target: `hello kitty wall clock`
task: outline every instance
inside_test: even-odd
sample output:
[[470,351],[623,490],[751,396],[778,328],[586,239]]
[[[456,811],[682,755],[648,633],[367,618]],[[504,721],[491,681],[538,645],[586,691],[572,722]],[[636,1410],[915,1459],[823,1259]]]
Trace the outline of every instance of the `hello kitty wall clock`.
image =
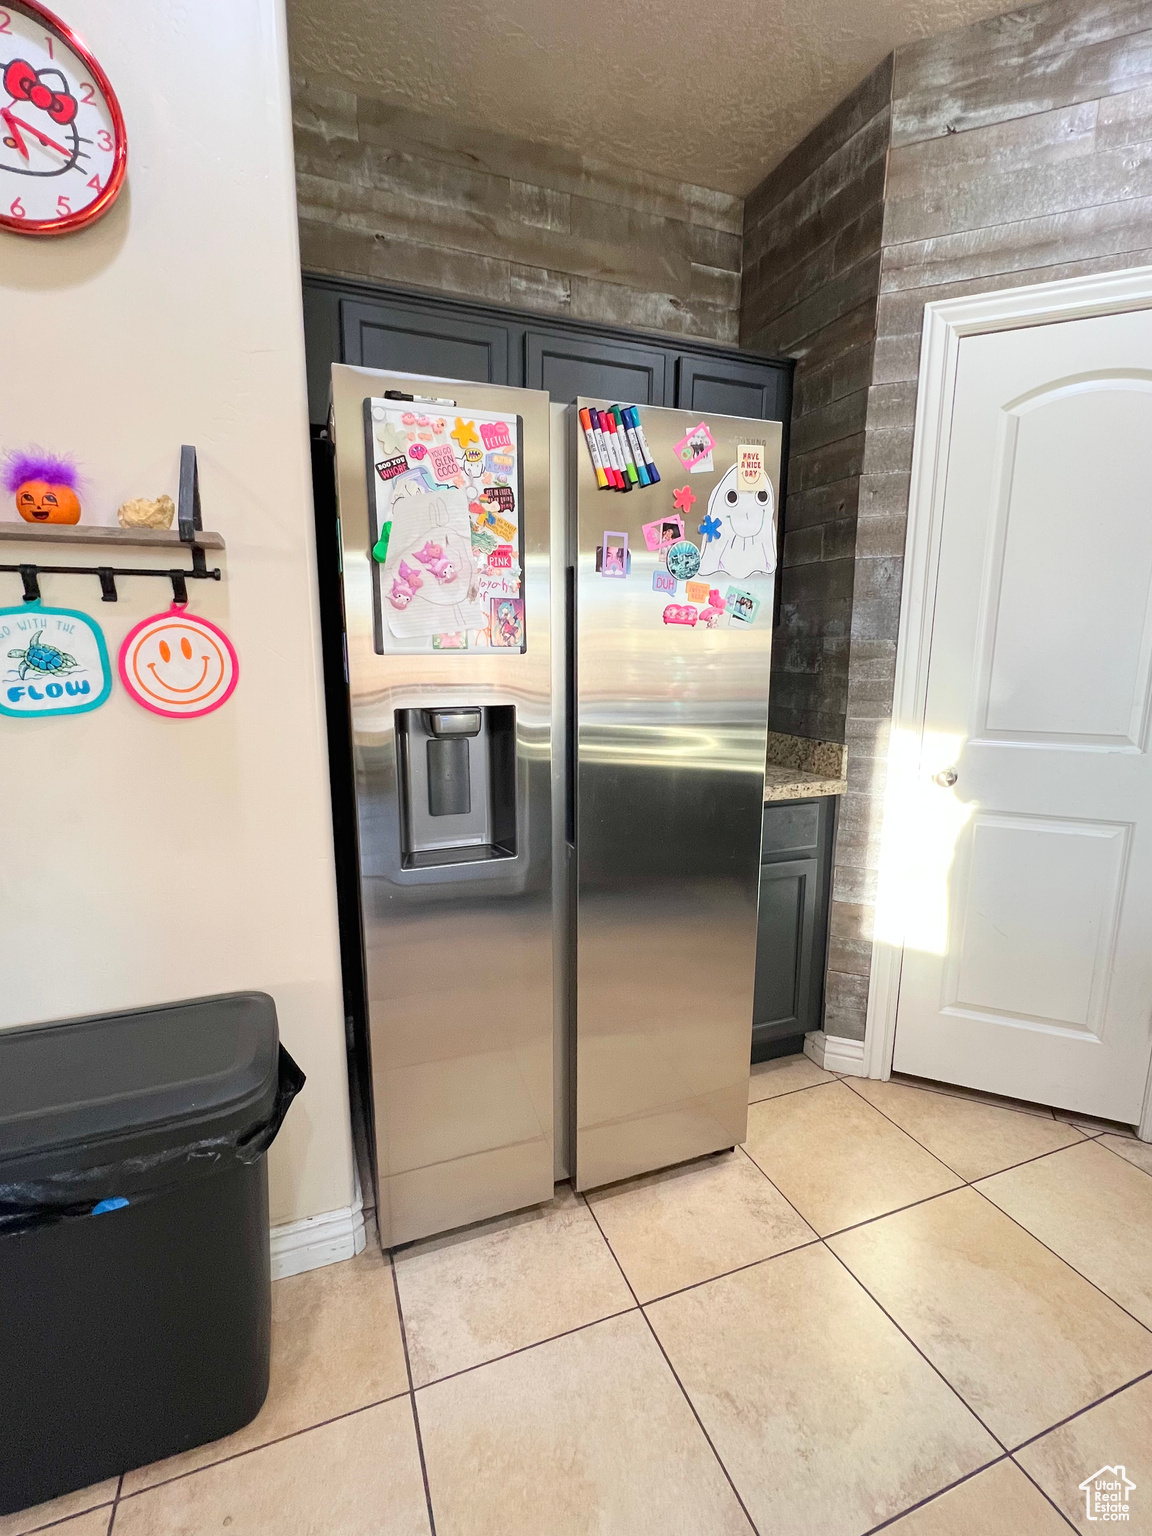
[[107,211],[123,186],[127,160],[127,138],[122,114],[108,76],[78,36],[58,17],[33,0],[0,0],[0,228],[27,235],[60,235],[82,229]]

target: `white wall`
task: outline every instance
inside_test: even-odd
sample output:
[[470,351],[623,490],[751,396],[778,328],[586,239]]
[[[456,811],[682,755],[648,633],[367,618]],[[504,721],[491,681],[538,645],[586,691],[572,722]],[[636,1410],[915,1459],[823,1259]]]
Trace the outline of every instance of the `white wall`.
[[[91,714],[32,722],[0,718],[0,1026],[241,988],[266,989],[276,1000],[284,1041],[310,1078],[270,1156],[274,1223],[348,1205],[353,1188],[317,616],[286,46],[278,0],[61,0],[57,8],[103,62],[119,95],[129,131],[128,185],[110,214],[85,232],[58,240],[0,234],[0,331],[5,359],[0,387],[0,449],[35,444],[77,452],[91,485],[83,521],[112,523],[122,499],[175,491],[180,443],[198,446],[205,525],[225,534],[224,582],[192,584],[192,607],[229,631],[242,663],[238,690],[219,712],[200,720],[161,720],[132,703],[116,680],[111,701]],[[167,583],[124,580],[118,605],[101,604],[96,579],[44,577],[44,601],[88,611],[103,625],[112,656],[131,624],[171,601]],[[19,578],[0,574],[0,605],[20,603]],[[54,562],[90,563],[89,552],[53,545]],[[24,544],[0,544],[0,562],[33,557]],[[169,564],[148,552],[128,563]],[[17,516],[5,495],[0,518]]]

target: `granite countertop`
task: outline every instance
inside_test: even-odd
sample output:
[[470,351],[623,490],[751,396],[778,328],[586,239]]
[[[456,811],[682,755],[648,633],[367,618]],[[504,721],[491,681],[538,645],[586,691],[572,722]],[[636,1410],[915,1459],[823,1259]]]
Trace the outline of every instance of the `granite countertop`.
[[829,795],[843,794],[846,789],[847,749],[843,745],[812,740],[782,733],[770,732],[768,736],[765,776],[764,803]]

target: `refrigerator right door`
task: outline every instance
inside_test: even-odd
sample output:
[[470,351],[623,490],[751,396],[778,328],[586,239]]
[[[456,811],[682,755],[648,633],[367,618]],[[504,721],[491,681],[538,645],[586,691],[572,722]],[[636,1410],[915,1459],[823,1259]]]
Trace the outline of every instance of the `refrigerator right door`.
[[600,487],[586,428],[604,453],[593,412],[609,412],[613,402],[579,399],[571,409],[569,564],[571,575],[572,939],[575,948],[569,1025],[574,1102],[575,1187],[592,1188],[742,1143],[746,1135],[782,424],[644,406],[622,411],[617,426],[634,425],[627,446],[656,462],[660,481],[626,492]]

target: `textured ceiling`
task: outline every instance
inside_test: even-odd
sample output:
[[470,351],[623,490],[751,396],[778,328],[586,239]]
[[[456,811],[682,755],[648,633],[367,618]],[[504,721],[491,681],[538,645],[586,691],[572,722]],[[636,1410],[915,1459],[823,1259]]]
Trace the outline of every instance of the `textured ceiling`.
[[293,67],[301,73],[347,85],[400,106],[593,155],[681,181],[744,196],[883,56],[900,44],[1005,11],[1005,0],[729,0],[713,7],[695,0],[386,0],[287,0]]

